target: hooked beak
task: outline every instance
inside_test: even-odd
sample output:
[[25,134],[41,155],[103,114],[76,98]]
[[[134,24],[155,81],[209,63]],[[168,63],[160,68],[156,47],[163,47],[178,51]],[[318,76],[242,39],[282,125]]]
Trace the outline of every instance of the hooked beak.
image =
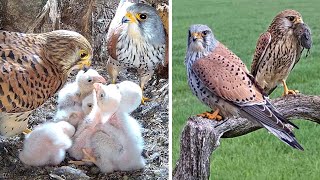
[[193,40],[194,41],[198,40],[202,40],[203,39],[201,33],[192,33],[191,36]]
[[133,14],[132,14],[129,12],[125,13],[127,14],[122,18],[122,24],[125,23],[137,23],[137,21],[134,17]]
[[295,24],[304,23],[301,17],[300,17],[296,19],[294,23]]

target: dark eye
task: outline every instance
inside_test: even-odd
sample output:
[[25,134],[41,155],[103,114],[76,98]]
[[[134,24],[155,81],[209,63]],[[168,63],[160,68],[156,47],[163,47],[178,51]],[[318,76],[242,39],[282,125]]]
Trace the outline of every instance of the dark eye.
[[81,53],[80,56],[82,58],[84,58],[88,55],[85,53]]
[[140,14],[140,16],[139,17],[144,20],[145,18],[146,20],[147,16],[146,14]]
[[204,36],[208,35],[210,33],[207,29],[206,31],[203,31],[202,34]]
[[92,82],[92,79],[90,78],[89,77],[88,82]]
[[100,97],[103,98],[104,96],[104,94],[100,94]]
[[91,109],[92,105],[93,104],[88,104],[88,108],[89,106]]
[[295,17],[293,16],[289,16],[286,18],[290,21],[294,21]]

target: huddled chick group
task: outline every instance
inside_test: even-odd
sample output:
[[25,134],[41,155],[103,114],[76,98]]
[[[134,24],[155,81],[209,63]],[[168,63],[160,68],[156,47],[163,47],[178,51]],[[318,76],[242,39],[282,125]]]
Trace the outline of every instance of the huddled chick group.
[[129,81],[125,81],[118,84],[103,85],[107,81],[93,69],[90,69],[85,72],[81,71],[77,74],[76,81],[65,86],[58,94],[58,102],[57,111],[53,122],[49,122],[38,126],[29,134],[25,138],[23,149],[18,156],[23,163],[34,166],[53,165],[58,165],[64,160],[66,151],[76,160],[70,163],[81,164],[94,164],[98,166],[102,172],[112,172],[117,170],[126,171],[140,169],[145,166],[145,161],[141,154],[143,150],[143,141],[140,124],[129,114],[133,111],[140,105],[142,96],[141,88],[136,84]]

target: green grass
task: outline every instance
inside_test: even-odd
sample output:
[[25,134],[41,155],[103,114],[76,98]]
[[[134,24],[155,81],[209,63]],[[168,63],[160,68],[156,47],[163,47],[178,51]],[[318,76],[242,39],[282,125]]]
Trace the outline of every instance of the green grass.
[[[239,0],[235,1],[227,0],[187,0],[173,0],[173,59],[172,63],[173,67],[173,97],[173,166],[179,157],[180,135],[188,117],[210,109],[201,104],[196,97],[192,95],[187,83],[184,59],[186,49],[187,29],[192,24],[206,24],[213,28],[216,38],[234,52],[250,67],[252,56],[254,52],[257,39],[261,33],[266,30],[274,16],[282,10],[290,8],[298,10],[303,16],[304,21],[309,25],[312,31],[313,45],[311,55],[307,58],[303,57],[295,68],[291,73],[287,81],[289,88],[299,90],[305,94],[320,95],[320,23],[319,18],[320,0],[314,0],[305,1],[291,0],[282,1],[270,0]],[[214,154],[211,159],[211,179],[319,179],[320,175],[320,127],[314,123],[303,121],[294,121],[301,129],[295,131],[297,138],[306,150],[302,152],[292,149],[264,130],[260,130],[241,137],[229,139],[222,139],[220,147]],[[283,88],[279,88],[272,94],[272,98],[280,96]]]

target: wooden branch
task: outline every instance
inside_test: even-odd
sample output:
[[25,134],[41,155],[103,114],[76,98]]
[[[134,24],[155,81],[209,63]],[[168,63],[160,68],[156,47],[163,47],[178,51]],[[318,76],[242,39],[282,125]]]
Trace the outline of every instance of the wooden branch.
[[[180,156],[173,173],[173,179],[209,179],[210,175],[210,156],[215,149],[219,147],[220,142],[220,138],[230,138],[240,136],[254,131],[262,127],[257,123],[254,123],[244,118],[229,119],[222,121],[214,121],[197,117],[190,117],[182,133],[180,144]],[[299,94],[300,95],[292,95],[275,99],[271,101],[279,111],[281,113],[287,118],[292,119],[303,119],[312,121],[320,124],[320,96],[311,96]]]

